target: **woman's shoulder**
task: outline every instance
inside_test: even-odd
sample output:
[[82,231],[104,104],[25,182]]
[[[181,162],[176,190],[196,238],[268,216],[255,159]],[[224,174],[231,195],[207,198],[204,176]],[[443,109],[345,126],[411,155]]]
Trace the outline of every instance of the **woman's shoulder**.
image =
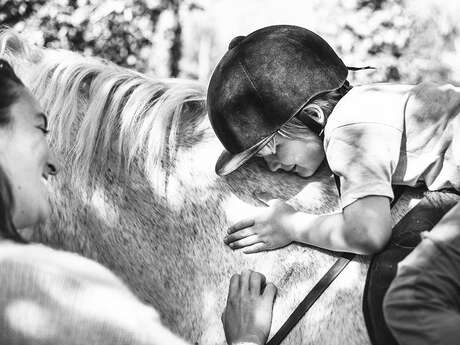
[[39,244],[19,244],[9,241],[0,241],[0,312],[5,316],[0,322],[0,344],[24,338],[23,333],[33,342],[45,339],[47,344],[80,344],[89,339],[98,344],[159,344],[164,343],[186,345],[185,341],[175,335],[162,325],[158,312],[138,299],[116,276],[99,264],[76,254],[53,249]]
[[6,240],[0,242],[0,275],[4,274],[8,274],[12,271],[17,273],[24,272],[40,272],[53,275],[72,277],[76,279],[96,279],[99,281],[106,281],[124,288],[125,286],[118,277],[105,267],[95,261],[86,258],[77,254],[51,248],[41,244],[21,244]]

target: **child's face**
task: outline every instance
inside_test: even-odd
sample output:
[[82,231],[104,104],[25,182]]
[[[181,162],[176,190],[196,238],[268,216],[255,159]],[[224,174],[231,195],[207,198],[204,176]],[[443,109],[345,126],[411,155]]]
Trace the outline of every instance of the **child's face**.
[[311,135],[307,135],[301,139],[295,139],[287,138],[277,134],[275,140],[275,145],[271,151],[269,147],[265,146],[257,155],[263,157],[271,171],[275,171],[282,170],[295,173],[303,177],[308,177],[313,175],[322,162],[325,156],[322,140],[317,136],[312,133]]

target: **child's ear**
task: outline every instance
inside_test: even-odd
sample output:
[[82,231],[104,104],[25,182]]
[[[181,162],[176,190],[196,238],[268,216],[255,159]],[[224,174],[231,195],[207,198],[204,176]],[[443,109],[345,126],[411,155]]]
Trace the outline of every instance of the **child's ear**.
[[303,112],[318,123],[322,125],[326,124],[325,123],[326,118],[323,111],[320,106],[319,106],[315,104],[310,104],[308,105],[302,109],[302,113]]

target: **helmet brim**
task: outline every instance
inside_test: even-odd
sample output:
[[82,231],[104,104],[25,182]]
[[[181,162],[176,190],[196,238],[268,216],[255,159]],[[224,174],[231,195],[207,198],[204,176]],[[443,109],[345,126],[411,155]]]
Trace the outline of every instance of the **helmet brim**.
[[240,167],[261,150],[276,134],[276,132],[263,139],[248,149],[240,153],[233,154],[226,150],[224,150],[218,159],[216,163],[215,169],[216,173],[220,176],[225,176],[231,173],[236,170]]

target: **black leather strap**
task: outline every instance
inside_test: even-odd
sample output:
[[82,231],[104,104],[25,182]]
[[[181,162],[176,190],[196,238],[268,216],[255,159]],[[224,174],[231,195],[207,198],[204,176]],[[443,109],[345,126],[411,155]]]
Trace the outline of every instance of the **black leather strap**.
[[313,119],[302,110],[295,116],[303,123],[315,134],[320,137],[323,135],[323,132],[325,124],[323,125],[319,123]]
[[279,345],[286,337],[290,332],[327,288],[335,279],[353,258],[356,255],[348,253],[344,253],[333,265],[323,277],[318,282],[297,307],[287,320],[269,341],[266,345]]

